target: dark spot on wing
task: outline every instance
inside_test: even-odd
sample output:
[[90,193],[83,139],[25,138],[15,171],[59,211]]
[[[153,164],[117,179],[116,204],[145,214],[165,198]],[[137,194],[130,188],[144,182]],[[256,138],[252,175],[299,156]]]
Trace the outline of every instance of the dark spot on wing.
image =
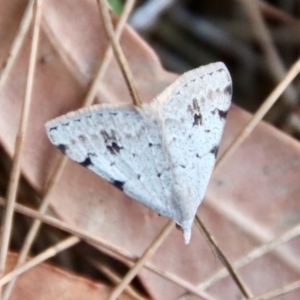
[[125,182],[117,180],[113,180],[111,183],[117,188],[122,191],[123,191],[123,189]]
[[214,155],[216,159],[217,156],[219,147],[217,145],[213,147],[210,151],[210,153]]
[[102,136],[105,142],[106,143],[110,141],[114,141],[114,142],[116,141],[116,137],[114,129],[113,131],[112,129],[110,134],[106,131],[105,130],[101,130],[100,133]]
[[148,146],[151,147],[154,145],[151,143],[149,143]]
[[77,122],[81,122],[81,119],[76,119],[73,121]]
[[93,164],[89,156],[85,159],[85,160],[79,163],[81,165],[85,167],[87,167]]
[[101,129],[100,133],[102,136],[106,145],[106,146],[110,153],[114,155],[120,152],[121,148],[122,149],[124,148],[121,146],[119,146],[119,142],[117,138],[116,132],[113,130],[112,129],[110,133],[106,132],[108,131],[102,130]]
[[220,118],[222,119],[226,119],[228,111],[229,110],[225,111],[218,109],[218,113]]
[[60,144],[57,146],[60,151],[64,154],[65,154],[68,148],[67,146],[63,144]]
[[194,117],[193,127],[194,126],[199,125],[202,125],[202,116],[199,112],[199,114],[195,114]]
[[194,111],[200,112],[200,108],[198,102],[196,98],[194,98],[193,101],[193,107]]
[[72,146],[76,145],[76,140],[75,139],[71,139],[71,141],[70,142]]
[[230,95],[231,97],[232,93],[232,86],[230,83],[228,86],[224,88],[224,92],[226,95]]
[[110,115],[112,115],[116,116],[118,114],[115,112],[110,112]]
[[189,104],[187,107],[187,111],[192,115],[194,119],[193,126],[198,125],[202,125],[202,116],[200,110],[199,104],[197,99],[195,97],[192,101],[192,105]]
[[207,130],[204,131],[208,133],[211,131],[207,129]]
[[111,145],[107,145],[107,149],[108,149],[110,153],[114,155],[120,152],[121,149],[123,149],[123,147],[120,147],[116,142],[112,142],[112,144]]
[[65,126],[68,126],[69,125],[69,121],[68,123],[64,123],[61,125]]
[[196,80],[197,79],[193,79],[192,81],[191,79],[191,82],[195,82]]
[[157,173],[157,177],[161,178],[159,177],[161,177],[161,173]]
[[137,176],[138,180],[142,177],[141,176],[139,173]]
[[184,165],[180,165],[180,167],[185,169],[187,167]]
[[57,130],[58,126],[54,126],[56,127],[52,127],[48,130],[50,131],[55,130]]
[[85,143],[87,139],[84,135],[79,135],[78,138],[81,143]]

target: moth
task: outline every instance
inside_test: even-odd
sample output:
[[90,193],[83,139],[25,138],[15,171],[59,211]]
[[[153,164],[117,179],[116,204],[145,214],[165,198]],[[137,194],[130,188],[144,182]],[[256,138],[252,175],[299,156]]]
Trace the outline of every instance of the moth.
[[192,223],[198,208],[203,198],[215,163],[221,138],[232,96],[232,81],[228,70],[223,63],[219,62],[197,68],[182,75],[173,83],[149,103],[144,103],[139,107],[123,104],[101,104],[77,110],[47,122],[45,126],[47,134],[51,142],[70,158],[108,181],[131,197],[162,215],[172,218],[183,230],[185,244],[190,240]]

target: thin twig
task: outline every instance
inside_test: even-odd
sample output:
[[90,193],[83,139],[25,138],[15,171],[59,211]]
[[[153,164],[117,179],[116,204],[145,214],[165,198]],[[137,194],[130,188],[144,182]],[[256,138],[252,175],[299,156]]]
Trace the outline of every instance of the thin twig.
[[250,299],[252,300],[265,300],[277,298],[278,296],[282,296],[291,292],[295,290],[300,289],[300,280],[290,284],[286,285],[282,287],[266,293],[255,297],[253,298]]
[[[28,217],[40,220],[44,223],[76,236],[90,244],[101,248],[110,253],[119,259],[124,260],[129,264],[134,264],[138,257],[135,255],[129,253],[125,253],[123,249],[112,246],[103,240],[89,233],[79,229],[75,226],[73,226],[57,219],[40,213],[21,204],[15,203],[15,212],[20,213]],[[267,243],[253,250],[248,254],[232,264],[235,269],[238,269],[272,251],[279,246],[300,235],[300,224],[299,224],[278,237]],[[172,274],[166,271],[158,269],[156,266],[146,262],[145,268],[170,281],[186,289],[191,293],[201,297],[202,290],[206,289],[219,280],[229,275],[225,267],[219,271],[205,281],[201,283],[196,287]],[[4,199],[0,197],[0,204],[2,207],[5,203]]]
[[[33,209],[27,208],[27,207],[17,203],[15,203],[15,211],[24,215],[41,221],[46,224],[64,231],[68,233],[76,236],[90,244],[97,247],[102,249],[121,260],[125,261],[129,264],[134,264],[139,257],[135,255],[127,252],[122,248],[119,248],[113,245],[108,244],[106,241],[99,238],[87,232],[82,230],[75,226],[73,226],[57,219],[40,213]],[[183,280],[175,275],[164,270],[159,270],[156,266],[146,262],[145,268],[170,281],[180,286],[195,295],[201,297],[203,296],[203,292],[188,282]],[[4,206],[5,202],[4,199],[0,197],[0,205]]]
[[[88,261],[92,266],[100,271],[106,276],[115,284],[119,284],[122,278],[110,267],[106,264],[97,260],[90,256],[89,256],[84,255],[84,259]],[[123,290],[134,299],[137,300],[144,300],[149,299],[142,296],[134,289],[129,285]]]
[[[109,44],[102,60],[96,75],[93,81],[85,98],[83,106],[91,105],[96,95],[99,82],[103,77],[107,68],[112,55],[112,50]],[[45,190],[44,195],[39,208],[39,213],[45,213],[49,205],[51,198],[51,192],[55,187],[61,176],[65,168],[68,159],[66,156],[62,156],[53,175],[49,181]],[[20,266],[25,261],[31,247],[39,230],[41,223],[39,220],[35,220],[29,230],[24,242],[23,246],[20,251],[15,267]],[[119,40],[119,38],[125,25],[129,15],[133,7],[134,0],[128,0],[125,5],[121,16],[116,29],[116,36]],[[3,300],[8,300],[14,285],[15,279],[7,285],[3,294]]]
[[[106,50],[100,67],[94,80],[93,81],[86,97],[84,105],[87,106],[91,104],[92,104],[97,92],[99,83],[102,79],[106,71],[110,61],[113,53],[113,49],[111,44],[110,42]],[[122,12],[122,14],[116,28],[116,30],[113,34],[117,42],[117,44],[119,40],[122,32],[135,3],[135,0],[127,0]]]
[[141,101],[139,97],[134,83],[133,76],[130,70],[128,63],[121,47],[115,36],[112,21],[109,12],[109,8],[106,0],[97,0],[103,20],[104,27],[107,35],[111,44],[116,58],[119,64],[119,66],[123,75],[131,96],[135,106],[141,106]]
[[11,172],[7,196],[7,204],[4,217],[4,228],[1,236],[0,253],[0,276],[2,276],[5,270],[5,266],[10,239],[13,219],[14,205],[16,197],[20,175],[20,169],[22,156],[22,152],[24,147],[24,139],[28,122],[29,110],[31,102],[33,82],[37,51],[41,16],[41,0],[37,0],[35,3],[35,16],[32,41],[29,64],[27,81],[25,99],[22,105],[22,114],[16,139],[12,170]]
[[114,289],[108,299],[109,300],[116,300],[121,294],[126,287],[137,274],[143,267],[145,263],[149,260],[161,244],[170,233],[175,226],[175,224],[171,219],[164,228],[154,240],[148,248],[139,259],[136,263],[120,282]]
[[54,246],[52,246],[47,249],[38,255],[28,261],[18,268],[8,273],[0,279],[0,286],[2,286],[18,276],[50,258],[53,257],[59,253],[73,246],[79,242],[81,240],[77,237],[73,236],[71,236],[58,243]]
[[[241,233],[248,235],[251,240],[255,240],[258,245],[262,245],[270,240],[274,239],[274,235],[272,231],[266,229],[261,223],[254,219],[242,213],[242,211],[237,211],[235,206],[225,201],[211,197],[206,201],[206,205],[216,213],[222,215],[223,218],[228,221],[241,231]],[[298,255],[291,250],[284,246],[275,250],[276,257],[292,271],[300,274],[300,261],[298,261]]]
[[259,0],[258,3],[259,7],[263,13],[273,17],[282,22],[284,22],[288,24],[293,26],[296,30],[299,30],[300,23],[298,19],[285,12],[285,11],[274,6],[270,4],[265,1]]
[[213,237],[204,225],[198,216],[196,215],[195,219],[194,221],[197,227],[204,235],[213,249],[217,256],[221,262],[225,267],[235,283],[236,283],[241,292],[245,297],[247,299],[251,298],[252,296],[251,292],[250,291],[243,282],[242,280],[236,272],[231,264],[225,255],[219,247]]
[[[245,6],[245,10],[250,20],[254,33],[257,38],[257,40],[261,47],[270,70],[276,82],[280,82],[285,75],[286,71],[285,67],[276,49],[271,36],[267,27],[263,19],[259,8],[259,4],[258,0],[251,0],[253,1],[245,0],[238,0]],[[296,90],[292,85],[286,90],[284,95],[286,99],[288,104],[294,106],[297,102],[297,94]]]
[[[278,237],[254,249],[240,259],[232,263],[232,265],[235,269],[239,269],[247,265],[251,262],[274,250],[279,246],[287,242],[300,235],[300,223],[298,225],[289,230]],[[228,271],[224,268],[223,268],[208,278],[197,286],[199,289],[204,290],[208,288],[214,284],[218,281],[228,276]]]
[[[15,210],[23,214],[31,217],[38,220],[43,221],[43,223],[50,225],[71,234],[76,236],[84,240],[89,243],[102,247],[112,253],[118,255],[124,255],[124,258],[131,255],[122,248],[118,248],[114,246],[107,243],[107,241],[95,235],[89,234],[88,232],[77,227],[50,216],[42,214],[32,209],[26,207],[19,204],[15,203]],[[0,196],[0,203],[2,206],[5,202]],[[138,258],[135,256],[130,256],[134,259]]]
[[256,126],[263,118],[265,115],[278,99],[282,94],[287,87],[298,74],[300,71],[300,59],[298,59],[290,69],[280,83],[276,87],[263,103],[254,115],[250,121],[240,132],[230,145],[221,156],[216,163],[214,170],[216,173],[219,169],[229,158],[242,143],[250,134]]
[[14,39],[7,56],[6,59],[2,65],[2,67],[0,71],[0,90],[1,90],[7,79],[8,75],[9,74],[18,54],[29,26],[32,19],[33,7],[35,0],[30,0],[27,6],[19,27],[18,31]]
[[[22,265],[25,261],[32,245],[35,239],[41,224],[41,221],[35,219],[32,224],[25,238],[22,248],[20,249],[18,257],[16,262],[14,268],[17,268]],[[50,196],[50,192],[54,186],[54,183],[51,179],[47,191],[38,209],[39,213],[44,214],[46,211],[50,202],[51,197]],[[3,293],[2,300],[8,300],[14,286],[16,279],[12,280],[6,287]],[[61,175],[68,160],[64,157],[61,162],[60,167],[55,170],[55,177],[59,179]]]

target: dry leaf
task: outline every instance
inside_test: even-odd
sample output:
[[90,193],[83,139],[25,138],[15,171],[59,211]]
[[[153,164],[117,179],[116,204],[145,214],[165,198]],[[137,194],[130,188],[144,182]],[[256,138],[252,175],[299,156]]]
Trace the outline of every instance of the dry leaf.
[[[10,298],[12,300],[22,299],[24,300],[37,299],[50,300],[54,299],[61,300],[66,300],[71,298],[75,300],[89,299],[105,300],[111,292],[112,288],[102,283],[96,283],[91,280],[70,273],[48,264],[42,263],[20,276]],[[14,266],[17,255],[10,252],[7,265],[9,270]],[[133,299],[124,293],[119,299],[123,300]]]
[[[235,261],[259,245],[281,234],[300,221],[299,191],[300,151],[299,143],[266,124],[261,123],[225,166],[212,179],[205,199],[198,212],[231,261]],[[47,120],[79,107],[83,101],[91,75],[94,73],[107,46],[107,40],[102,27],[95,0],[71,1],[44,0],[43,5],[43,27],[39,50],[33,101],[22,168],[26,178],[40,193],[62,154],[47,141],[44,124]],[[70,161],[51,196],[51,206],[62,219],[104,239],[106,243],[140,256],[168,220],[129,198],[111,185],[81,166]],[[222,266],[201,234],[194,227],[191,243],[185,247],[181,232],[173,231],[151,260],[156,267],[194,284],[204,281]],[[298,253],[299,237],[245,267],[239,272],[247,285],[254,294],[265,292],[291,282],[299,278],[300,262]],[[121,43],[132,70],[141,99],[149,101],[177,77],[163,70],[155,54],[130,28],[126,28],[122,36]],[[20,113],[20,107],[23,100],[29,47],[28,37],[4,90],[0,95],[1,106],[0,117],[0,139],[7,152],[12,154]],[[99,87],[98,99],[102,102],[127,102],[131,100],[115,60],[110,64],[104,80]],[[173,299],[184,292],[183,288],[145,269],[139,274],[149,293],[156,299]],[[0,25],[0,33],[6,43],[0,50],[2,62],[22,14],[21,4],[13,5],[11,0],[2,4],[6,11],[5,18]],[[250,115],[233,105],[230,111],[221,150],[227,147],[239,131],[250,120]],[[229,299],[241,297],[239,291],[231,278],[227,277],[213,285],[209,290],[213,296]],[[279,299],[296,299],[300,294],[295,292]]]

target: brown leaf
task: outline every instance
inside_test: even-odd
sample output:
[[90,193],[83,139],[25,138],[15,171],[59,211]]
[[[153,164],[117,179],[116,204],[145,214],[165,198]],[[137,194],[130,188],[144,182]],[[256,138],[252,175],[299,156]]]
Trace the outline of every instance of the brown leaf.
[[[238,259],[254,248],[284,232],[300,220],[299,196],[300,148],[298,143],[265,123],[261,123],[225,166],[212,179],[205,199],[199,210],[201,216],[231,261]],[[25,176],[40,193],[50,176],[61,154],[47,141],[44,124],[47,120],[79,107],[83,101],[91,75],[94,73],[107,46],[107,42],[95,2],[90,0],[72,1],[45,0],[43,4],[43,28],[38,57],[38,63],[34,85],[34,96],[22,168]],[[104,239],[110,244],[140,256],[168,220],[128,197],[105,181],[81,166],[70,161],[51,196],[51,206],[62,219]],[[151,260],[156,267],[194,284],[204,280],[220,269],[221,265],[200,233],[193,227],[191,243],[185,247],[181,232],[173,231]],[[299,242],[296,238],[272,253],[264,256],[245,267],[239,272],[254,294],[264,292],[295,280],[299,277],[300,263],[298,256]],[[163,70],[155,54],[129,27],[122,34],[122,45],[136,81],[137,88],[143,101],[149,101],[177,77]],[[24,91],[29,48],[27,39],[4,90],[1,94],[0,135],[2,145],[12,154]],[[99,88],[98,96],[101,102],[131,102],[130,98],[117,64],[113,59]],[[173,299],[183,293],[184,289],[145,269],[139,274],[150,294],[156,299]],[[7,42],[0,50],[2,61],[16,29],[16,19],[20,20],[22,11],[7,0],[6,13],[2,13],[7,19],[1,23],[0,33]],[[225,149],[250,118],[249,114],[234,106],[230,110],[221,149]],[[214,285],[210,290],[213,295],[228,299],[239,297],[240,293],[231,279],[227,277]]]
[[[22,300],[38,299],[49,300],[55,299],[62,300],[71,298],[75,300],[89,299],[94,300],[92,299],[102,300],[107,299],[111,292],[112,288],[104,284],[90,280],[62,270],[48,264],[42,263],[18,277],[17,283],[10,298],[11,300],[24,299]],[[10,269],[14,266],[17,255],[10,253],[8,260],[8,269]],[[126,300],[133,299],[124,294],[119,299]]]

